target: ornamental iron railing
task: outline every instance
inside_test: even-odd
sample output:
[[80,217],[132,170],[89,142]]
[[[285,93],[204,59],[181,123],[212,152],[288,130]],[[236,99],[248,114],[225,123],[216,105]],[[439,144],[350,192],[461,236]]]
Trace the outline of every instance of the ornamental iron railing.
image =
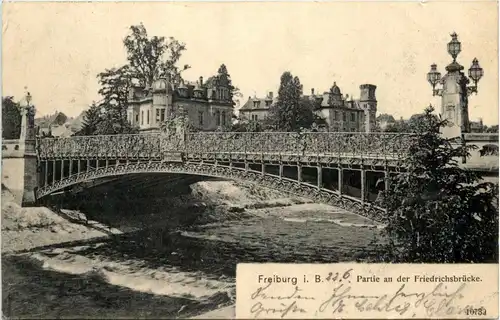
[[85,136],[62,138],[40,139],[38,145],[38,154],[41,159],[62,158],[101,158],[118,159],[122,158],[143,159],[161,159],[170,153],[183,153],[189,155],[224,153],[252,154],[256,153],[269,154],[289,154],[313,156],[343,156],[367,158],[405,158],[414,136],[410,134],[392,133],[362,133],[318,132],[311,133],[251,132],[240,133],[232,132],[198,132],[178,135],[174,134],[169,135],[161,133],[120,135]]

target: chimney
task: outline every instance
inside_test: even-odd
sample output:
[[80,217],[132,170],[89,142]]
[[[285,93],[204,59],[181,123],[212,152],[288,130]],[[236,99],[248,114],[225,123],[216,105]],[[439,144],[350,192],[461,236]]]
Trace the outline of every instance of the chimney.
[[272,91],[268,93],[268,98],[272,100],[273,98],[273,92]]
[[314,95],[315,93],[315,89],[313,88],[311,88],[311,95],[315,96]]
[[199,82],[200,86],[203,86],[203,78],[201,75],[199,78]]

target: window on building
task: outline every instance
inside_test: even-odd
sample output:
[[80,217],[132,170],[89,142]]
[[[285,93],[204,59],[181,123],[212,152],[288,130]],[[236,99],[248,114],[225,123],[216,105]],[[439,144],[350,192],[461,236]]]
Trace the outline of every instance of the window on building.
[[156,109],[156,121],[157,123],[161,121],[160,118],[160,109]]
[[199,111],[198,114],[199,125],[202,126],[203,126],[204,123],[203,118],[203,111]]
[[355,122],[355,113],[353,112],[351,112],[351,121],[354,122]]
[[217,110],[215,114],[216,120],[216,125],[219,126],[221,125],[220,113],[221,112]]
[[161,112],[160,116],[160,120],[161,122],[165,121],[165,109],[161,109],[160,112]]
[[135,120],[137,124],[139,121],[139,114],[136,114],[136,117]]
[[343,120],[344,122],[347,121],[347,116],[345,112],[341,113],[343,114]]
[[337,120],[338,116],[338,111],[334,111],[333,116],[333,120]]
[[141,111],[141,125],[145,124],[144,123],[144,111]]
[[222,125],[225,126],[226,124],[226,115],[225,111],[222,111]]
[[272,102],[273,101],[267,100],[266,103],[266,107],[270,107]]
[[254,101],[253,104],[254,104],[254,108],[258,108],[260,104],[260,101]]
[[150,112],[151,111],[147,110],[147,124],[151,123],[150,122]]

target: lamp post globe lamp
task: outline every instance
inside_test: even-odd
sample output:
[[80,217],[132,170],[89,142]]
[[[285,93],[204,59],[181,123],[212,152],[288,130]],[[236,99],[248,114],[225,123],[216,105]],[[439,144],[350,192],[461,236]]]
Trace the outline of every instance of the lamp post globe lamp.
[[470,77],[476,86],[478,82],[481,79],[484,74],[484,72],[482,68],[481,68],[477,59],[478,58],[474,58],[471,66],[468,71],[469,79]]
[[452,56],[453,60],[453,62],[455,62],[457,57],[461,51],[461,44],[458,40],[458,37],[456,33],[454,31],[451,35],[452,39],[447,45],[448,53]]
[[470,127],[468,105],[468,97],[473,93],[477,93],[477,84],[485,73],[479,64],[477,57],[473,59],[472,64],[468,71],[468,75],[464,74],[464,67],[457,62],[457,56],[462,52],[462,47],[457,35],[454,31],[451,35],[451,40],[447,44],[447,51],[451,56],[453,60],[446,67],[446,73],[442,76],[438,70],[436,64],[432,64],[430,70],[427,74],[427,80],[432,87],[433,93],[433,97],[437,95],[441,97],[441,115],[448,121],[448,126],[442,129],[442,134],[449,138],[463,137],[463,134],[470,132]]
[[431,66],[431,70],[427,73],[427,80],[431,85],[433,89],[433,95],[435,95],[435,90],[434,90],[437,84],[441,79],[441,73],[437,70],[437,66],[436,64],[432,64]]

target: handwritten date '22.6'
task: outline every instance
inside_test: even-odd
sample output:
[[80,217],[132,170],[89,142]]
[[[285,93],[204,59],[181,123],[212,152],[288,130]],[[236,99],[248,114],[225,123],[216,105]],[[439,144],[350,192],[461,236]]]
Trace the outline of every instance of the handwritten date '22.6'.
[[[329,272],[329,273],[325,275],[315,274],[314,279],[315,283],[325,282],[334,283],[340,283],[345,282],[350,283],[351,281],[351,273],[353,269],[349,269],[342,274],[338,272]],[[307,282],[309,281],[304,281]]]

